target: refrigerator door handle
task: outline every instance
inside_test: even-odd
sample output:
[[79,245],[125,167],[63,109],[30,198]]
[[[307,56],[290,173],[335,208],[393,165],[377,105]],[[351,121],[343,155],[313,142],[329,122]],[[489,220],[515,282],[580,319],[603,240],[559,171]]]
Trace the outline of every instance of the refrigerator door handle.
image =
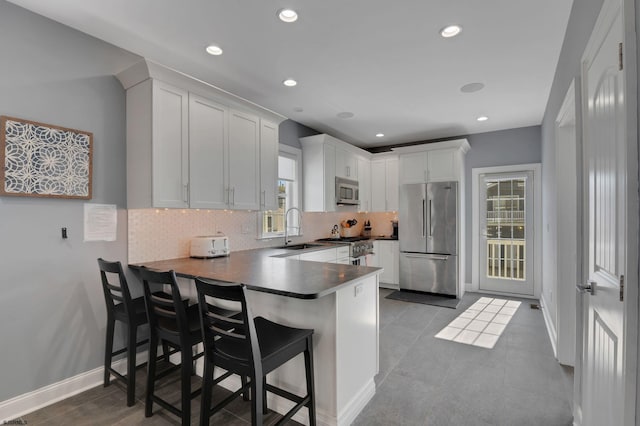
[[429,199],[429,237],[432,238],[433,236],[432,217],[432,201],[433,200]]
[[408,258],[416,258],[430,260],[442,261],[446,261],[449,260],[449,256],[437,256],[426,254],[418,254],[402,253],[402,255]]
[[426,237],[426,210],[426,201],[424,198],[422,201],[422,219],[423,217],[422,224],[422,236],[423,238]]

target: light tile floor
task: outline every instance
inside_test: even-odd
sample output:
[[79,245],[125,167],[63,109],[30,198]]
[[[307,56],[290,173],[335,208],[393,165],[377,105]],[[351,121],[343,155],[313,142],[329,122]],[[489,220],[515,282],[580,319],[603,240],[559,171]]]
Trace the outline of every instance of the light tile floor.
[[[503,306],[513,310],[511,320],[487,311],[487,321],[493,320],[495,331],[502,325],[506,325],[500,337],[491,349],[464,344],[434,337],[443,329],[480,299],[493,296],[466,293],[457,310],[392,300],[384,298],[392,291],[382,289],[380,297],[380,371],[376,378],[377,393],[353,423],[358,426],[391,425],[467,426],[500,425],[564,426],[572,424],[572,398],[573,372],[571,368],[561,366],[554,357],[542,315],[542,311],[530,309],[531,300],[499,297],[521,303],[520,307],[507,301]],[[484,320],[479,313],[473,318],[460,316],[468,319],[467,328],[473,319]]]

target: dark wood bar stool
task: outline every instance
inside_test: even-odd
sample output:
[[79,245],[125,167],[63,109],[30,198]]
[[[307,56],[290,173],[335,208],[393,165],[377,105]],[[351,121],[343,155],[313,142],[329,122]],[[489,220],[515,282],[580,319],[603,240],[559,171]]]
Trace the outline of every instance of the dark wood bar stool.
[[[253,318],[246,301],[245,288],[243,284],[221,282],[196,278],[196,283],[205,351],[205,357],[201,404],[200,425],[208,425],[210,416],[250,388],[251,400],[252,425],[263,425],[263,414],[267,412],[266,397],[266,390],[294,402],[295,406],[276,424],[286,423],[301,407],[308,407],[309,413],[310,425],[316,425],[314,386],[312,330],[292,328],[272,322],[262,317]],[[295,357],[304,353],[307,395],[302,397],[266,383],[266,375]],[[240,389],[211,408],[212,389],[217,380],[213,380],[214,366],[248,378]],[[211,309],[214,299],[236,302],[240,305],[241,314],[231,317],[220,315]]]
[[[147,317],[143,297],[132,299],[127,281],[124,274],[121,263],[117,261],[113,262],[99,258],[98,261],[107,311],[107,325],[105,351],[104,376],[104,388],[110,384],[110,376],[113,375],[126,383],[127,389],[127,405],[132,406],[135,402],[135,380],[136,358],[136,348],[147,343],[148,339],[137,342],[137,331],[138,327],[147,323]],[[120,321],[125,324],[128,335],[126,347],[113,351],[114,330],[116,321]],[[127,353],[127,371],[125,376],[112,368],[112,358],[125,352]]]
[[[144,295],[150,328],[149,359],[146,396],[145,400],[145,417],[151,417],[153,413],[153,402],[157,403],[162,407],[181,418],[182,425],[190,425],[191,400],[200,394],[201,388],[191,392],[191,377],[194,372],[193,362],[204,354],[203,352],[193,355],[193,347],[202,341],[202,335],[197,305],[188,306],[188,300],[182,300],[174,271],[154,271],[143,267],[139,269],[144,289]],[[174,406],[154,393],[156,381],[179,369],[181,377],[181,408]],[[164,340],[181,352],[181,364],[166,369],[160,373],[156,373],[157,364],[156,359],[157,344],[160,340]],[[154,294],[152,287],[161,287],[166,285],[170,287],[172,297],[168,299]]]

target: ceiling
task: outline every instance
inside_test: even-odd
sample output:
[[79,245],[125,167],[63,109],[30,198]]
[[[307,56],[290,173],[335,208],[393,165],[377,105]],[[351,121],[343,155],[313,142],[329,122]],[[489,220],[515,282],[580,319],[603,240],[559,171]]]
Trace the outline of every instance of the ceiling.
[[[317,130],[362,147],[369,147],[425,140],[541,124],[571,8],[572,0],[411,0],[403,1],[375,0],[188,0],[11,0],[11,2],[137,54],[205,81]],[[295,9],[300,17],[295,23],[283,23],[277,17],[277,12],[284,7]],[[445,39],[438,32],[448,24],[460,24],[464,30],[457,37]],[[224,49],[222,56],[209,56],[204,48],[213,42]],[[470,83],[483,83],[484,89],[471,93],[461,93],[461,87]],[[282,81],[292,77],[299,82],[296,87],[284,87]],[[352,112],[353,118],[339,118],[338,113]],[[482,114],[490,118],[480,123],[475,119]]]

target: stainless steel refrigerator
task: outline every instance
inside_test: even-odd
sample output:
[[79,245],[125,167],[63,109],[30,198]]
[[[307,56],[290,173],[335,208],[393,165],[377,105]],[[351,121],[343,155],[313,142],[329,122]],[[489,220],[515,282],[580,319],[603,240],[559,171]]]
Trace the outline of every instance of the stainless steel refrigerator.
[[400,186],[399,227],[400,262],[400,289],[457,296],[458,280],[458,220],[458,182],[439,182],[423,184],[406,184]]

